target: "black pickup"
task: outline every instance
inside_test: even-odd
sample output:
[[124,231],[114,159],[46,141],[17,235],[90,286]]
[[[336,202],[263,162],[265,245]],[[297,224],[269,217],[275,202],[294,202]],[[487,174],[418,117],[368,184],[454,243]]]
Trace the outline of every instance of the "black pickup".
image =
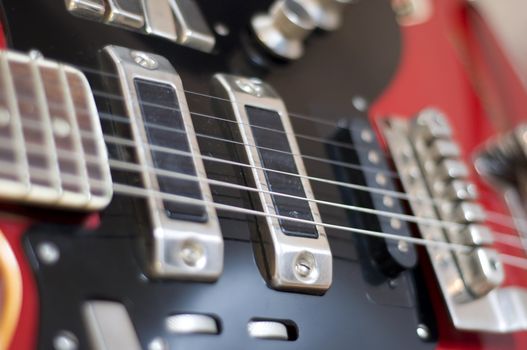
[[[411,235],[408,223],[400,218],[396,218],[397,214],[403,214],[403,208],[399,198],[393,196],[387,193],[396,191],[395,181],[397,176],[390,168],[374,131],[365,118],[353,118],[346,122],[346,127],[339,127],[332,138],[333,142],[328,147],[329,152],[335,160],[357,165],[356,168],[335,167],[336,176],[340,181],[368,188],[368,189],[341,187],[344,203],[353,206],[373,209],[388,215],[382,215],[350,210],[349,215],[350,223],[355,227],[362,229],[407,237]],[[404,270],[414,267],[417,261],[417,254],[414,246],[404,241],[362,235],[358,235],[357,244],[366,249],[359,249],[362,260],[374,265],[385,275],[389,277],[394,277]]]

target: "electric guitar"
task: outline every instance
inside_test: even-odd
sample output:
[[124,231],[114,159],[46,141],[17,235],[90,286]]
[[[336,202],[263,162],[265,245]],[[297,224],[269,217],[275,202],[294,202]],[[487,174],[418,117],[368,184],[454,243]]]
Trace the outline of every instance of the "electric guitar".
[[134,0],[74,0],[56,1],[2,0],[0,6],[2,28],[0,64],[0,349],[381,349],[524,349],[527,345],[527,267],[526,244],[527,98],[522,84],[474,2],[458,0],[288,0],[266,1]]

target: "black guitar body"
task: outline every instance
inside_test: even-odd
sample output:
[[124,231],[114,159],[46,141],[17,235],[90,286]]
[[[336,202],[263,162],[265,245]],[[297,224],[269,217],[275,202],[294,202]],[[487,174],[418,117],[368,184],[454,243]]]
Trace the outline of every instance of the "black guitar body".
[[[248,215],[219,211],[222,232],[225,242],[225,265],[223,274],[216,283],[164,281],[145,278],[143,258],[149,227],[144,201],[115,195],[111,205],[101,215],[101,224],[96,230],[89,230],[76,225],[39,223],[32,226],[24,237],[27,255],[33,267],[40,300],[39,349],[51,349],[54,335],[64,329],[77,335],[81,349],[89,347],[80,312],[80,304],[87,299],[102,299],[122,302],[126,306],[143,348],[147,348],[153,338],[162,337],[170,344],[170,349],[431,349],[435,347],[433,319],[428,300],[422,300],[420,271],[406,271],[393,278],[385,277],[360,251],[364,245],[355,234],[327,229],[333,256],[333,284],[323,296],[279,291],[270,288],[254,260],[259,244],[257,219]],[[260,77],[274,87],[281,96],[290,112],[330,122],[345,121],[367,117],[353,107],[352,98],[359,96],[371,103],[382,94],[397,70],[401,48],[400,32],[389,2],[384,0],[363,0],[346,8],[342,27],[334,32],[317,32],[307,41],[305,56],[296,62],[280,62],[265,54],[251,36],[248,25],[252,14],[269,9],[270,1],[198,1],[211,28],[220,21],[230,29],[228,36],[217,36],[216,52],[207,54],[141,34],[74,17],[66,11],[63,1],[2,0],[9,47],[21,51],[38,50],[46,57],[69,63],[82,68],[101,69],[100,50],[110,44],[156,53],[169,59],[180,75],[186,90],[210,95],[211,75],[220,72]],[[199,313],[213,315],[220,324],[220,335],[169,335],[163,323],[166,317],[177,313]],[[252,319],[277,319],[289,325],[293,341],[254,340],[247,334],[247,322]],[[241,168],[232,165],[204,162],[208,177],[242,185],[248,183]],[[196,132],[228,139],[235,137],[228,123],[193,114]],[[204,154],[238,161],[240,152],[237,145],[198,137],[200,148]],[[291,116],[291,120],[296,133],[331,139],[336,131],[336,127]],[[348,226],[363,222],[362,213],[319,205],[323,221]],[[249,208],[254,206],[247,192],[212,186],[214,201]],[[35,256],[35,247],[42,241],[54,242],[61,251],[60,260],[54,265],[41,264]],[[213,98],[187,93],[190,111],[210,115],[219,114]],[[304,159],[308,175],[336,180],[342,179],[333,166],[311,159]],[[316,199],[342,203],[345,196],[335,185],[312,183]],[[303,155],[330,158],[331,150],[319,142],[297,138]],[[109,98],[96,97],[99,110],[118,114]],[[99,74],[85,72],[93,88],[103,91],[105,83]],[[417,325],[425,323],[432,335],[426,342],[416,335]],[[131,157],[127,150],[109,147],[110,154],[125,159]],[[132,183],[139,179],[129,174],[113,173],[114,178]],[[105,121],[102,125],[106,132],[114,132],[115,126]]]

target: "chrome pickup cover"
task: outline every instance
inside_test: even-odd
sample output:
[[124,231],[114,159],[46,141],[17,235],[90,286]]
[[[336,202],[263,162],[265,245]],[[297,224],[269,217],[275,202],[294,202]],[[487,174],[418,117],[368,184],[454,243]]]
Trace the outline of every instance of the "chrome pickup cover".
[[107,155],[98,115],[89,84],[83,74],[75,68],[44,59],[37,53],[26,55],[9,51],[0,51],[0,170],[0,199],[35,204],[87,210],[96,210],[104,208],[109,202],[112,196],[112,184]]
[[[201,158],[197,140],[186,101],[181,79],[168,60],[159,56],[115,46],[106,46],[104,51],[118,75],[119,93],[123,95],[125,112],[130,119],[131,131],[142,178],[144,185],[149,191],[147,202],[151,224],[151,248],[149,260],[149,270],[153,276],[160,277],[211,281],[217,279],[223,270],[223,241],[218,218],[212,202],[212,196],[209,186],[204,180],[207,176]],[[160,192],[167,195],[175,195],[203,201],[203,204],[195,205],[183,201],[164,200],[159,196]],[[175,178],[176,174],[187,178]]]
[[428,109],[419,113],[416,119],[411,121],[392,117],[383,122],[382,128],[396,167],[400,173],[402,184],[411,198],[409,202],[414,213],[417,217],[436,221],[429,223],[421,222],[418,226],[424,238],[433,241],[456,243],[466,245],[467,251],[457,251],[430,245],[426,247],[451,317],[455,326],[460,329],[499,332],[510,332],[525,329],[527,325],[527,317],[524,311],[527,300],[527,292],[515,287],[500,287],[504,277],[504,270],[498,253],[488,246],[492,243],[492,235],[483,222],[485,216],[482,208],[474,202],[477,195],[473,185],[464,177],[467,172],[466,165],[460,161],[458,147],[452,139],[453,133],[444,115],[435,109]]
[[[322,222],[316,204],[308,199],[314,198],[306,173],[288,116],[286,109],[281,99],[271,87],[260,80],[222,74],[216,74],[213,79],[213,86],[215,93],[231,101],[229,113],[233,115],[237,123],[237,128],[245,146],[245,156],[252,167],[249,177],[253,179],[259,192],[256,199],[266,214],[262,238],[271,285],[277,289],[316,293],[322,293],[330,287],[332,280],[332,256],[324,228],[315,224]],[[304,222],[289,221],[281,217],[290,217],[303,220]],[[280,196],[273,193],[281,193],[295,198]]]

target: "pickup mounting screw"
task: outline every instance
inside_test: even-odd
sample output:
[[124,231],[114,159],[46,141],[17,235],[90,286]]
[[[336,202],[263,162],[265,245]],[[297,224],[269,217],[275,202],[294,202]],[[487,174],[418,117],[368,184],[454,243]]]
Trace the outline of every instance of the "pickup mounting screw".
[[297,257],[294,263],[294,271],[298,278],[302,280],[315,280],[318,278],[318,274],[315,257],[311,253],[307,252],[301,252]]
[[146,53],[139,51],[131,51],[130,55],[133,59],[135,63],[142,67],[150,70],[154,70],[158,68],[158,62],[150,55]]
[[262,86],[261,87],[262,82],[261,80],[256,78],[251,78],[253,79],[237,79],[235,82],[238,87],[243,91],[248,94],[258,97],[262,96],[263,95]]
[[60,256],[60,252],[58,248],[54,243],[50,242],[41,242],[37,247],[37,254],[40,260],[44,263],[48,265],[50,265],[54,264],[59,260]]
[[53,346],[55,350],[74,350],[78,349],[78,340],[76,336],[72,333],[68,331],[60,331],[55,337],[53,340]]
[[199,268],[203,268],[205,264],[206,260],[205,253],[204,249],[202,245],[196,242],[190,241],[186,241],[183,245],[180,252],[180,256],[184,263],[190,267]]

